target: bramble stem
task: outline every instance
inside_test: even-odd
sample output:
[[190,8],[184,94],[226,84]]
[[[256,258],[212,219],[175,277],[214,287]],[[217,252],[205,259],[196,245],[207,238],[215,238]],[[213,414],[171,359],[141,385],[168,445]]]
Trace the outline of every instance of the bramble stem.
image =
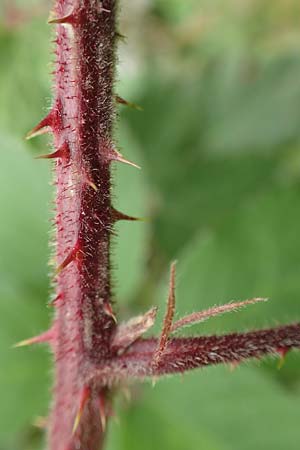
[[112,137],[112,129],[115,112],[113,90],[115,58],[114,54],[116,35],[116,6],[114,0],[99,1],[91,0],[56,0],[52,22],[56,23],[56,50],[55,97],[53,109],[56,121],[51,124],[56,150],[63,146],[68,149],[65,155],[56,161],[57,198],[56,203],[56,251],[59,268],[56,278],[57,293],[60,297],[56,310],[54,325],[56,336],[54,348],[55,362],[55,378],[54,401],[50,419],[49,450],[70,450],[80,448],[86,450],[97,450],[103,437],[98,399],[103,389],[100,379],[91,387],[81,419],[76,430],[72,432],[80,401],[88,366],[93,359],[101,360],[108,357],[110,337],[115,327],[111,307],[110,266],[110,237],[113,224],[110,191],[110,159],[108,155]]

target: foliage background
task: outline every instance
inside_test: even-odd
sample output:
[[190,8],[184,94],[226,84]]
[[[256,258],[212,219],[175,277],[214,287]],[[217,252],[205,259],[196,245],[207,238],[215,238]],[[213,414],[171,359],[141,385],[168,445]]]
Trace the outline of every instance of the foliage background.
[[[117,89],[120,95],[141,105],[144,112],[120,108],[120,120],[116,132],[124,154],[142,165],[141,173],[127,167],[115,168],[115,202],[124,212],[150,218],[146,223],[121,224],[113,252],[115,289],[121,316],[141,312],[157,303],[163,312],[169,261],[178,258],[178,315],[231,300],[265,296],[271,299],[267,304],[251,307],[245,311],[212,320],[194,329],[200,333],[218,333],[231,330],[241,330],[299,320],[300,268],[300,140],[300,4],[295,0],[122,0],[120,29],[128,38],[121,44]],[[51,104],[50,29],[45,25],[50,3],[44,0],[11,1],[0,0],[0,141],[1,145],[0,164],[0,362],[0,450],[37,450],[43,447],[43,432],[33,425],[37,416],[46,416],[51,387],[51,358],[44,348],[11,350],[12,343],[46,329],[52,311],[46,307],[49,298],[48,265],[50,252],[48,242],[51,216],[48,211],[52,204],[51,171],[46,162],[33,160],[33,156],[44,151],[49,142],[44,137],[26,143],[22,137],[39,119]],[[288,354],[283,370],[278,371],[276,359],[244,364],[232,373],[225,367],[211,368],[160,382],[155,386],[133,387],[131,404],[121,399],[116,406],[118,420],[113,421],[108,438],[108,450],[162,449],[173,450],[203,449],[208,450],[297,450],[300,442],[299,413],[300,364],[299,353]]]

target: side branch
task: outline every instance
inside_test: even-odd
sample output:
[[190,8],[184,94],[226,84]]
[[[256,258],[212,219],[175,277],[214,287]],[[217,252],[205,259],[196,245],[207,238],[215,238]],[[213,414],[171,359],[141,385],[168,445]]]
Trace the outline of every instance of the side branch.
[[265,355],[270,354],[281,355],[294,348],[300,349],[300,323],[268,329],[243,333],[235,333],[219,336],[176,338],[170,339],[165,351],[156,365],[152,364],[158,342],[157,338],[142,339],[134,343],[125,354],[111,361],[113,366],[115,378],[138,378],[162,376],[168,374],[181,373],[196,368],[223,363],[238,363],[251,358],[261,358]]

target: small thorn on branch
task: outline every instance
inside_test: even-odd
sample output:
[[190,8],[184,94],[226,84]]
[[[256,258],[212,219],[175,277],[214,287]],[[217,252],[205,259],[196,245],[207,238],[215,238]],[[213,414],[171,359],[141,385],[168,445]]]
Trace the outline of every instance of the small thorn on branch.
[[79,407],[76,415],[75,418],[73,426],[72,432],[73,436],[76,432],[80,422],[85,406],[90,397],[91,394],[91,390],[89,386],[85,386],[82,390],[80,396]]
[[123,155],[116,150],[114,149],[112,149],[110,155],[110,160],[113,161],[120,162],[129,165],[138,169],[141,169],[141,167],[135,163],[123,157]]
[[130,102],[126,100],[118,95],[116,95],[115,98],[116,98],[116,102],[118,103],[134,109],[141,111],[143,111],[143,108],[140,106],[132,102]]
[[100,419],[102,431],[104,433],[106,429],[106,421],[107,423],[106,416],[106,401],[105,394],[102,392],[100,392],[98,399],[99,409]]
[[290,348],[287,347],[277,348],[277,353],[278,353],[280,357],[278,362],[277,367],[278,370],[282,369],[283,365],[284,365],[287,353],[290,351]]
[[57,132],[61,130],[61,101],[56,101],[49,112],[46,117],[45,117],[31,130],[26,134],[25,139],[29,140],[34,137],[53,131],[57,131]]
[[122,41],[126,41],[127,37],[120,32],[117,31],[115,34],[116,38]]
[[146,219],[140,218],[139,218],[127,215],[111,207],[111,216],[113,221],[115,222],[123,220],[128,221],[143,221]]
[[46,343],[51,343],[53,340],[55,336],[53,329],[51,329],[44,332],[39,335],[21,341],[13,345],[14,348],[16,348],[33,345],[33,344]]
[[50,17],[48,20],[48,24],[54,24],[71,25],[75,25],[77,22],[77,16],[75,12],[74,11],[62,17]]
[[106,302],[103,305],[103,307],[104,313],[113,319],[115,323],[117,323],[117,319],[112,309],[112,307],[110,303]]
[[79,261],[81,253],[80,245],[79,242],[77,242],[70,252],[60,265],[56,268],[55,272],[56,276],[58,274],[72,262],[75,261]]
[[37,416],[34,420],[32,424],[35,427],[42,430],[46,430],[47,428],[48,422],[48,418],[43,416]]
[[171,265],[170,272],[169,291],[168,296],[166,313],[164,318],[163,327],[157,348],[154,353],[152,363],[153,367],[157,367],[162,356],[166,348],[169,336],[171,332],[172,325],[175,312],[175,289],[176,267],[176,260]]
[[119,162],[130,165],[136,168],[140,169],[142,168],[138,165],[124,158],[122,154],[117,151],[113,146],[113,144],[104,140],[103,139],[100,145],[100,153],[104,160],[108,162],[112,162],[114,161]]
[[53,300],[49,302],[48,306],[54,307],[57,306],[58,303],[62,301],[63,297],[63,294],[61,293],[57,295]]
[[26,134],[25,139],[28,140],[37,136],[47,133],[51,131],[52,123],[52,114],[51,112],[43,119],[31,130]]
[[69,146],[66,142],[60,146],[57,150],[49,154],[45,154],[41,155],[35,157],[35,159],[55,159],[60,158],[65,160],[69,160],[70,154],[70,150]]

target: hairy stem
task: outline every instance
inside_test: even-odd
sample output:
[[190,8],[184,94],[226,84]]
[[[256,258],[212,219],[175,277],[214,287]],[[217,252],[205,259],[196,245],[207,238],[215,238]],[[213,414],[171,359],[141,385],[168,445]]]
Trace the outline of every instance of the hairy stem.
[[103,432],[98,401],[105,388],[99,379],[89,389],[82,419],[74,431],[74,421],[80,412],[80,402],[85,389],[86,370],[92,360],[104,360],[108,357],[110,338],[115,326],[111,307],[110,262],[109,257],[111,229],[113,224],[110,193],[110,150],[114,115],[113,88],[114,73],[115,23],[115,0],[56,0],[52,22],[57,23],[56,40],[55,100],[51,115],[55,118],[50,125],[54,134],[55,149],[66,149],[56,163],[57,197],[56,236],[58,269],[56,278],[57,294],[60,298],[57,304],[54,326],[56,337],[54,344],[55,366],[55,378],[54,399],[49,427],[49,450],[69,450],[73,449],[96,450],[103,439]]

